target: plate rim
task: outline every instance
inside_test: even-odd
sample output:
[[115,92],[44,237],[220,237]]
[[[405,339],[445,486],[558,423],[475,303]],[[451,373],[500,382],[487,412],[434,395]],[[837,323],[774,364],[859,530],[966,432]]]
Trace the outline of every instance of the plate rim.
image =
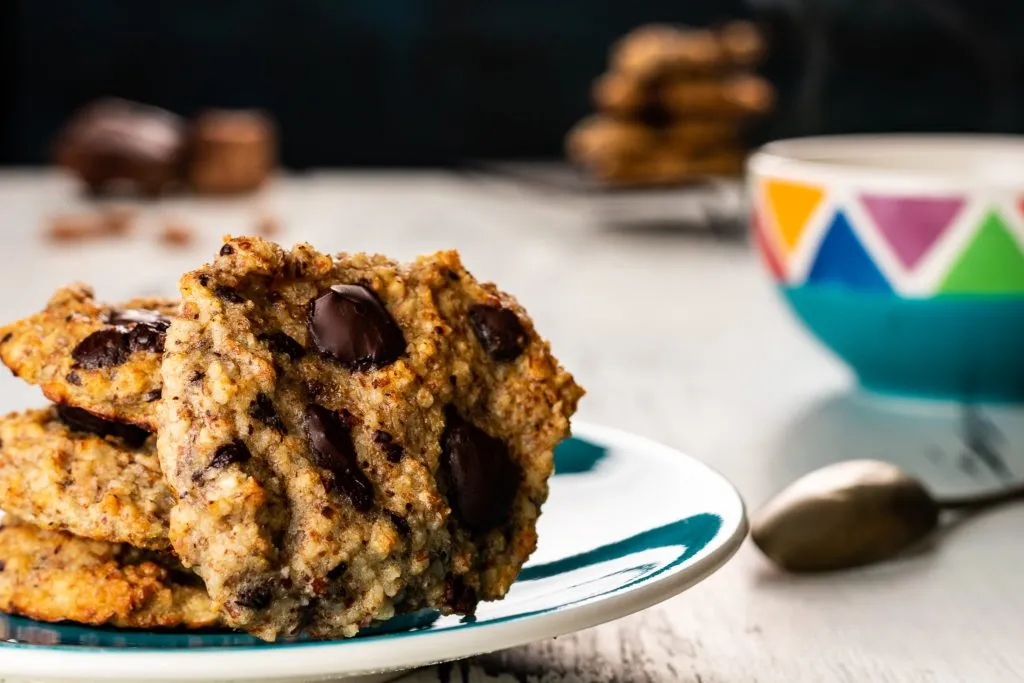
[[[296,680],[325,675],[343,677],[412,669],[505,649],[598,626],[634,614],[675,596],[696,585],[718,570],[735,554],[749,533],[745,502],[733,484],[716,469],[678,449],[621,429],[578,421],[572,425],[573,436],[601,444],[624,445],[685,459],[721,483],[730,500],[721,502],[736,521],[732,529],[723,528],[713,541],[716,545],[701,552],[690,565],[646,579],[631,588],[540,614],[513,615],[468,629],[404,634],[401,649],[389,647],[397,633],[360,640],[284,643],[272,648],[264,645],[201,649],[115,648],[69,648],[41,645],[0,645],[0,663],[4,675],[74,681],[98,674],[108,681],[162,681],[172,679],[185,681],[254,680]],[[158,651],[159,663],[153,660]]]

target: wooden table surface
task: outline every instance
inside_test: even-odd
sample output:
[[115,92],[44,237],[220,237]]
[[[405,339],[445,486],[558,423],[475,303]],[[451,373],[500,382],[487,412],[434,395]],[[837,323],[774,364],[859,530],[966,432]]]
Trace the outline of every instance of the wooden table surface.
[[[624,428],[668,443],[712,464],[735,483],[752,509],[802,472],[848,456],[892,457],[915,469],[941,490],[971,490],[998,484],[997,474],[977,464],[974,441],[963,438],[960,411],[937,416],[913,406],[877,404],[854,393],[847,372],[805,334],[781,303],[745,242],[698,233],[603,225],[590,199],[545,192],[521,183],[438,173],[321,173],[279,179],[258,196],[235,200],[173,199],[142,205],[137,233],[126,240],[58,246],[42,238],[46,217],[86,206],[67,179],[45,172],[4,171],[0,173],[0,246],[3,254],[1,320],[36,311],[54,287],[75,279],[92,282],[102,298],[174,293],[178,274],[213,255],[222,233],[248,233],[259,215],[269,212],[282,222],[281,242],[309,241],[326,250],[377,250],[402,258],[440,248],[459,248],[470,270],[519,296],[563,363],[588,390],[578,419]],[[412,674],[411,682],[558,681],[726,683],[911,682],[962,681],[976,683],[1024,680],[1024,506],[1010,506],[959,525],[933,550],[876,568],[827,576],[795,578],[776,573],[748,542],[724,569],[688,592],[645,612],[591,630]],[[0,408],[10,411],[43,402],[35,390],[5,376]],[[197,232],[195,245],[175,251],[155,239],[161,225],[173,221],[190,224]],[[1012,474],[1024,475],[1023,460],[1005,437],[999,452]],[[1014,411],[993,411],[989,423],[1011,430],[1020,423]]]

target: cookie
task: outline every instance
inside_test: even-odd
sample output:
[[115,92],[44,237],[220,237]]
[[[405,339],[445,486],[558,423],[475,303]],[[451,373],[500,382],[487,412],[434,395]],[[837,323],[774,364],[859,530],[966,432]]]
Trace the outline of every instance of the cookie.
[[80,409],[63,406],[10,414],[0,419],[0,508],[38,527],[66,531],[85,538],[127,543],[140,548],[169,549],[168,522],[173,496],[163,479],[156,453],[155,437],[136,427],[104,421]]
[[276,163],[276,136],[270,119],[260,112],[245,110],[209,110],[200,114],[192,125],[187,177],[192,189],[201,194],[223,194],[253,191],[264,183]]
[[596,115],[582,120],[572,129],[567,137],[567,155],[576,163],[586,166],[606,167],[627,160],[647,156],[655,150],[658,140],[657,134],[649,128],[634,122],[619,120],[604,116]]
[[165,110],[116,98],[106,98],[90,104],[76,112],[58,136],[54,150],[57,163],[76,173],[92,193],[103,193],[119,183],[127,183],[145,195],[158,195],[178,183],[185,152],[185,125],[180,118]]
[[[302,244],[289,251],[254,237],[227,240],[214,262],[181,279],[182,309],[168,330],[158,450],[165,475],[180,497],[171,514],[171,540],[178,555],[204,577],[211,596],[229,623],[268,640],[302,630],[316,637],[350,636],[372,621],[389,618],[396,610],[432,606],[447,612],[472,613],[478,600],[501,597],[535,543],[534,521],[545,496],[553,446],[568,433],[568,421],[581,391],[553,360],[522,311],[508,299],[478,285],[451,254],[405,266],[384,257],[359,254],[330,257]],[[482,362],[494,366],[493,375],[473,365]],[[512,428],[526,430],[512,440]]]
[[661,105],[675,116],[697,116],[707,119],[727,120],[763,114],[770,110],[774,103],[774,90],[766,80],[755,75],[733,77],[726,79],[685,80],[665,84],[660,88],[659,95]]
[[204,628],[222,625],[198,577],[185,570],[171,555],[139,550],[128,545],[83,539],[66,533],[39,529],[6,516],[0,531],[0,611],[49,622],[72,621],[84,624],[144,629],[163,628]]
[[631,76],[642,83],[677,75],[706,74],[716,72],[727,65],[727,58],[715,33],[706,29],[694,29],[661,24],[644,25],[634,30],[613,44],[608,62],[614,71]]
[[54,402],[79,407],[106,419],[134,424],[150,431],[155,431],[156,403],[161,396],[160,365],[166,328],[178,305],[163,299],[135,299],[116,306],[97,303],[91,288],[81,283],[57,290],[43,311],[0,329],[0,359],[19,378],[40,386],[45,396]]

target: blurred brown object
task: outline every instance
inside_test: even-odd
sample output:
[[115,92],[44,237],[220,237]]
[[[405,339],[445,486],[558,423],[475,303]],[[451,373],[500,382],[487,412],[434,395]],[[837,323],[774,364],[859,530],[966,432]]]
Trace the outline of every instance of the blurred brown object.
[[762,114],[770,109],[774,101],[774,93],[772,87],[761,77],[750,75],[743,75],[724,80],[708,80],[678,81],[666,84],[659,90],[659,100],[666,110],[679,117],[704,117],[718,120]]
[[255,226],[255,233],[261,237],[272,238],[278,235],[281,231],[281,223],[276,217],[266,214],[259,217]]
[[88,105],[76,112],[58,136],[54,146],[55,162],[77,174],[92,193],[104,193],[117,183],[133,185],[140,193],[152,196],[158,195],[175,185],[178,180],[185,147],[185,127],[180,118],[162,109],[114,98],[105,98]]
[[641,26],[614,43],[609,54],[609,70],[594,81],[591,94],[598,113],[579,122],[566,136],[567,158],[607,185],[658,185],[696,181],[711,175],[733,175],[741,173],[746,153],[743,147],[743,129],[750,121],[768,112],[774,104],[773,86],[751,71],[765,54],[765,43],[755,24],[745,21],[732,21],[715,28],[689,28],[660,24]]
[[192,189],[201,194],[229,194],[255,190],[263,184],[276,164],[277,151],[275,129],[269,117],[260,112],[249,110],[210,110],[199,115],[192,126],[187,177]]
[[163,225],[160,235],[160,240],[164,245],[180,248],[190,246],[194,240],[194,230],[189,226],[183,223],[175,221],[169,221]]
[[653,24],[636,28],[613,45],[610,55],[609,62],[612,71],[628,75],[641,82],[646,82],[672,74],[704,74],[722,68],[725,62],[725,56],[717,39],[709,29],[685,29],[668,25]]
[[45,235],[48,239],[58,242],[71,242],[104,238],[125,236],[133,229],[136,215],[135,210],[125,207],[110,207],[98,211],[73,214],[62,214],[53,216],[48,219]]

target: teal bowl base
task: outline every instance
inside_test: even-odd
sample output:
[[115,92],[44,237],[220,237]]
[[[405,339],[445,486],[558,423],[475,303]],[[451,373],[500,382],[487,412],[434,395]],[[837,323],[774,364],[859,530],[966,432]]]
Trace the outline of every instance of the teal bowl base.
[[873,393],[923,399],[984,403],[1024,403],[1024,297],[974,296],[954,296],[925,299],[902,299],[893,295],[852,291],[839,286],[781,287],[782,295],[807,327],[855,371],[862,386]]

